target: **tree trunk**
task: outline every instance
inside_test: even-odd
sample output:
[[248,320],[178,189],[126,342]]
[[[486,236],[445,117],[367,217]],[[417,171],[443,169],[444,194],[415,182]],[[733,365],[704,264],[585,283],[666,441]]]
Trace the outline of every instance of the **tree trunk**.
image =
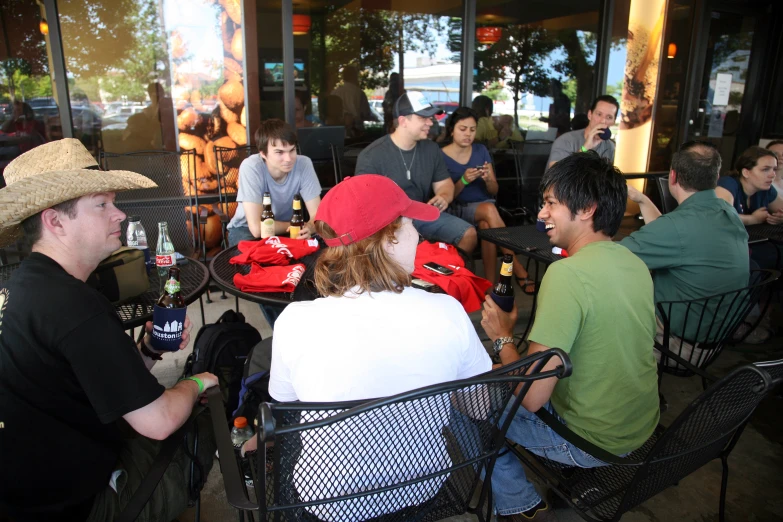
[[400,81],[399,79],[400,89],[401,93],[405,91],[404,82],[404,42],[403,19],[401,13],[398,17],[398,49],[399,73]]

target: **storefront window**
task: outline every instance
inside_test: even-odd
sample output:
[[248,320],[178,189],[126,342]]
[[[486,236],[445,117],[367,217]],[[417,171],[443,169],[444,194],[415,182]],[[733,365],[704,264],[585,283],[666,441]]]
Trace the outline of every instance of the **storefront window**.
[[693,0],[679,0],[670,2],[663,42],[663,56],[661,61],[660,84],[657,96],[648,171],[668,171],[673,154],[678,148],[680,143],[686,141],[680,135],[680,128],[679,124],[684,116],[686,75],[688,68],[688,51],[691,45],[693,20]]
[[[328,4],[321,8],[299,9],[295,6],[294,23],[295,86],[297,98],[297,127],[323,126],[344,128],[346,143],[368,142],[389,131],[393,103],[404,90],[421,90],[432,103],[442,105],[447,110],[458,105],[460,72],[459,43],[461,36],[461,0],[448,0],[434,5],[424,2],[418,11],[398,11],[379,9],[360,1],[344,5]],[[261,49],[261,86],[262,112],[265,101],[278,99],[282,85],[280,49]],[[434,126],[433,134],[439,133],[439,126]]]
[[164,148],[164,137],[171,148],[174,144],[173,125],[162,126],[159,108],[165,99],[170,100],[170,73],[165,34],[161,22],[160,4],[153,0],[59,0],[58,7],[72,114],[74,136],[96,155],[101,148],[112,153]]
[[62,137],[59,123],[57,104],[53,96],[53,87],[50,75],[50,57],[48,51],[48,30],[43,9],[35,0],[0,0],[0,135],[13,135],[19,139],[0,140],[0,172],[13,159],[30,148],[50,140]]
[[567,6],[539,0],[522,3],[513,1],[501,2],[478,0],[477,5],[476,28],[476,45],[474,59],[474,97],[483,96],[491,100],[494,123],[497,129],[508,123],[508,116],[512,117],[510,124],[528,132],[536,131],[535,137],[554,139],[558,135],[572,129],[572,123],[578,127],[584,119],[594,97],[595,65],[600,1],[572,2]]

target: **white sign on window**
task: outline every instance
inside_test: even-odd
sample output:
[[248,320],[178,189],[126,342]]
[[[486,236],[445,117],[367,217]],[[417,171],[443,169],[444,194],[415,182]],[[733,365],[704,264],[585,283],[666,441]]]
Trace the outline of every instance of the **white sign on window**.
[[728,105],[733,75],[724,73],[718,73],[717,76],[714,92],[713,106],[723,106]]

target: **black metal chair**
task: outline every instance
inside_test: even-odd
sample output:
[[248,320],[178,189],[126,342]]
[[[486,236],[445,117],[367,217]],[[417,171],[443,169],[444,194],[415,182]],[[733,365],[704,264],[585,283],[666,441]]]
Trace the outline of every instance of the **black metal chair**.
[[[624,457],[611,454],[585,440],[571,431],[542,407],[537,416],[567,441],[609,465],[595,468],[574,468],[533,455],[517,446],[511,446],[511,451],[537,475],[584,519],[590,521],[618,521],[622,515],[670,486],[675,485],[681,480],[714,459],[720,458],[723,466],[719,512],[720,522],[724,520],[729,456],[754,410],[772,388],[773,380],[764,368],[749,364],[736,369],[712,385],[698,397],[666,428],[660,425],[642,447]],[[714,379],[699,370],[707,380]]]
[[236,196],[238,188],[239,176],[239,167],[244,160],[259,152],[255,146],[246,146],[237,148],[215,147],[219,195],[219,203],[222,213],[221,217],[223,237],[222,242],[222,249],[228,248],[227,224],[230,220],[231,213],[229,208],[232,203],[236,205]]
[[705,370],[721,353],[725,345],[732,341],[732,336],[755,304],[759,303],[763,291],[780,278],[780,273],[772,270],[760,270],[751,272],[751,285],[741,289],[691,301],[657,302],[658,315],[663,325],[663,335],[661,343],[656,342],[656,347],[661,353],[659,365],[659,387],[664,373],[685,377],[689,377],[696,373],[695,369]]
[[[191,150],[178,153],[165,151],[143,151],[124,154],[117,154],[101,152],[99,162],[104,170],[116,169],[128,170],[147,176],[158,184],[157,188],[121,192],[117,194],[116,206],[129,216],[139,216],[146,232],[150,251],[153,255],[157,248],[159,222],[166,222],[172,242],[176,251],[186,257],[197,258],[196,237],[201,238],[201,220],[192,211],[197,208],[200,214],[205,211],[200,207],[197,194],[193,202],[190,194],[186,194],[183,185],[189,185],[188,177],[195,171],[196,152]],[[122,238],[126,235],[128,220],[122,222]],[[204,321],[203,300],[200,295],[199,299],[203,325]]]
[[526,210],[528,216],[536,216],[540,201],[539,186],[542,178],[547,168],[547,164],[553,141],[544,139],[534,139],[515,144],[514,153],[515,170],[517,179],[517,206]]
[[[567,355],[558,348],[535,354],[500,369],[469,379],[435,385],[389,397],[363,402],[262,404],[259,413],[258,451],[252,464],[257,502],[250,501],[235,459],[220,459],[228,502],[241,510],[258,511],[261,520],[359,520],[390,521],[415,519],[421,521],[437,520],[466,512],[483,473],[487,472],[476,511],[480,520],[489,520],[491,515],[491,475],[497,453],[502,447],[508,425],[533,381],[554,376],[560,378],[570,376],[571,366]],[[232,451],[227,428],[219,412],[222,405],[219,393],[208,393],[218,449],[221,455],[230,455]],[[552,357],[560,357],[562,364],[552,371],[540,372]],[[268,444],[272,442],[271,470],[267,470]],[[501,426],[501,415],[509,404],[511,413]]]
[[669,178],[668,177],[656,177],[657,185],[660,193],[662,214],[666,214],[677,208],[678,204],[677,200],[671,195],[668,184]]

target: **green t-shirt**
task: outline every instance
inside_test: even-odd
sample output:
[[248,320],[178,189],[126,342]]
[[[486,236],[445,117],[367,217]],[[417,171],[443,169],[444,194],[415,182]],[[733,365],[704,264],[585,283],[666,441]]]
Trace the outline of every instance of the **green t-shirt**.
[[548,269],[541,285],[535,320],[529,339],[545,346],[561,348],[570,355],[573,366],[573,375],[558,382],[551,397],[553,407],[575,433],[611,453],[621,455],[637,449],[649,438],[659,421],[659,402],[657,384],[657,369],[653,354],[653,344],[656,328],[652,281],[646,265],[625,247],[610,241],[600,241],[586,245],[573,256],[552,264]]

